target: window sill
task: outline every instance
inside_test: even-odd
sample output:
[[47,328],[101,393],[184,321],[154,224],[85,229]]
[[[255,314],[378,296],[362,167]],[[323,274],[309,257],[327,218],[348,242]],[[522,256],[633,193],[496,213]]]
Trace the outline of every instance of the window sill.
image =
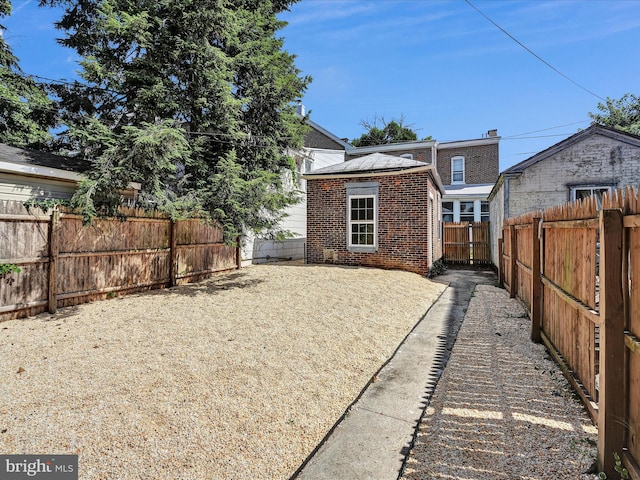
[[348,246],[347,249],[349,252],[358,253],[376,253],[377,251],[377,246]]

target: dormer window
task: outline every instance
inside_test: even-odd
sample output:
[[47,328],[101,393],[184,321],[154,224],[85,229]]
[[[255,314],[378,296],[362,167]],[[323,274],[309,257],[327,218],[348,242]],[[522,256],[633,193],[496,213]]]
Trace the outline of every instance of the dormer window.
[[451,159],[451,184],[465,184],[465,158],[462,156],[456,156]]

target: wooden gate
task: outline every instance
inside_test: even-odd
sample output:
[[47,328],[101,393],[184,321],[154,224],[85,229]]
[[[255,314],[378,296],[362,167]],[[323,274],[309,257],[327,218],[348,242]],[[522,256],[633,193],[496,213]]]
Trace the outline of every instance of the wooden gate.
[[487,264],[491,262],[490,254],[489,233],[489,222],[457,223],[451,223],[447,222],[443,224],[444,254],[445,261],[449,263],[453,263],[470,265]]

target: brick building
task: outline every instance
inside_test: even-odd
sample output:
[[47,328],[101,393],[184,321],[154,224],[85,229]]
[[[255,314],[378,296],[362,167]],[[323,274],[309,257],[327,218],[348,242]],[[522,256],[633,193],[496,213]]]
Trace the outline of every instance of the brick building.
[[444,187],[442,202],[441,219],[446,222],[489,221],[489,207],[488,196],[499,175],[499,138],[496,130],[489,130],[484,138],[443,142],[432,140],[352,148],[346,150],[346,159],[350,160],[374,153],[381,153],[424,162],[435,166]]
[[440,236],[438,200],[445,191],[434,165],[421,161],[375,153],[313,171],[304,176],[307,182],[307,263],[328,263],[344,265],[353,265],[406,270],[426,276],[434,262],[442,257],[442,244]]
[[601,196],[605,192],[628,186],[638,186],[640,182],[640,137],[616,129],[595,125],[585,129],[515,165],[502,172],[490,194],[492,259],[497,259],[497,241],[501,234],[502,223],[506,219],[592,195]]

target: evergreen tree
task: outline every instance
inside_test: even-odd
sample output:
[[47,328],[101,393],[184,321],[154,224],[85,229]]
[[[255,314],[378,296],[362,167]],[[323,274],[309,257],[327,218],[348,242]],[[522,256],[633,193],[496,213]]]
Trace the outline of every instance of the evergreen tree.
[[[48,96],[44,86],[36,82],[24,74],[19,66],[18,60],[5,40],[3,34],[6,28],[0,24],[0,142],[19,147],[28,147],[38,149],[43,148],[53,139],[48,130],[56,124],[56,112],[54,103]],[[0,0],[0,17],[5,17],[11,14],[11,2],[7,0]]]
[[618,100],[607,98],[606,103],[598,103],[597,109],[603,113],[589,113],[589,116],[598,124],[615,128],[640,136],[640,97],[627,93]]
[[[69,148],[79,150],[96,164],[90,177],[73,201],[90,215],[117,203],[117,191],[128,181],[142,181],[145,202],[179,216],[199,208],[222,223],[228,239],[248,228],[258,232],[271,230],[281,217],[282,209],[297,200],[294,194],[285,192],[281,183],[282,173],[294,167],[288,151],[301,145],[307,126],[296,116],[293,102],[301,96],[310,80],[295,67],[293,56],[282,50],[283,41],[275,35],[285,24],[275,16],[290,5],[291,1],[203,0],[42,0],[42,4],[57,4],[65,7],[65,13],[56,26],[67,33],[61,44],[76,50],[82,58],[82,83],[57,88],[65,121],[69,126],[62,136]],[[133,155],[129,152],[134,144],[138,153]]]

